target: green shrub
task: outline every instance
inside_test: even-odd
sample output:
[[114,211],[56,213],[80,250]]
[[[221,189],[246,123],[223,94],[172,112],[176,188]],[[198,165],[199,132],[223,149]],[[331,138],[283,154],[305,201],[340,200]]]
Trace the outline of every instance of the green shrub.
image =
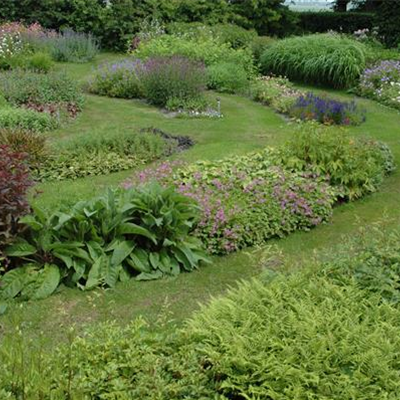
[[56,109],[64,109],[72,113],[81,110],[84,100],[82,92],[77,82],[64,73],[56,72],[50,72],[47,74],[42,74],[29,71],[16,70],[0,73],[0,91],[9,103],[16,106],[24,105],[28,105],[33,108],[49,107],[51,111],[55,111],[52,107]]
[[0,108],[0,129],[11,129],[26,130],[36,132],[42,132],[54,129],[56,129],[58,125],[58,121],[47,113],[42,113],[27,109],[21,108],[16,108],[9,107],[5,108]]
[[133,98],[140,98],[144,96],[143,87],[141,80],[141,73],[143,72],[144,64],[139,60],[133,60],[127,59],[116,63],[110,63],[100,66],[95,72],[89,83],[88,88],[90,92],[104,96],[130,99]]
[[379,33],[382,37],[385,44],[388,47],[398,48],[400,44],[400,1],[394,1],[388,2],[383,0],[380,6],[377,11],[377,22]]
[[309,11],[307,12],[300,12],[296,13],[299,19],[298,25],[302,32],[307,33],[324,33],[330,31],[330,30],[339,31],[343,33],[352,33],[361,29],[367,29],[371,30],[375,25],[375,14],[371,13],[357,12],[347,12],[345,13],[341,12],[323,11],[315,12]]
[[377,190],[385,175],[394,169],[393,157],[385,145],[377,141],[351,137],[347,131],[323,126],[314,123],[302,124],[288,143],[279,150],[279,160],[285,168],[297,171],[306,170],[311,170],[318,174],[322,174],[328,176],[330,183],[338,190],[338,196],[352,200]]
[[317,254],[316,261],[318,265],[317,273],[321,276],[340,286],[344,286],[355,283],[357,287],[369,293],[377,294],[384,301],[388,301],[394,304],[399,304],[400,300],[400,233],[399,229],[390,230],[388,229],[384,230],[379,227],[368,227],[368,231],[361,228],[359,233],[348,238],[341,244],[328,252],[323,251]]
[[20,221],[30,227],[24,235],[26,240],[21,238],[6,250],[6,255],[15,260],[14,266],[19,266],[4,275],[1,280],[0,298],[10,299],[19,295],[23,298],[37,299],[47,297],[53,293],[61,282],[88,290],[100,285],[114,287],[119,280],[124,281],[133,276],[138,280],[147,280],[158,279],[164,276],[175,276],[182,271],[190,272],[198,267],[201,260],[206,260],[200,242],[188,234],[198,218],[198,209],[194,201],[175,192],[172,188],[164,189],[157,185],[152,185],[135,190],[109,190],[106,195],[91,200],[79,202],[70,208],[61,209],[49,216],[37,209],[34,214],[25,217]]
[[253,40],[257,37],[257,33],[253,30],[247,30],[239,26],[232,24],[224,24],[206,25],[200,22],[194,23],[175,22],[167,25],[167,33],[178,36],[183,36],[186,38],[195,39],[204,38],[205,40],[216,39],[222,44],[227,44],[236,49],[249,47]]
[[360,77],[365,67],[366,47],[361,43],[343,36],[335,34],[319,34],[306,36],[289,38],[281,40],[274,43],[266,49],[261,58],[261,66],[263,73],[267,74],[272,73],[288,77],[289,79],[301,81],[309,83],[325,85],[337,88],[347,88],[355,84]]
[[30,70],[34,72],[46,73],[50,71],[54,64],[51,58],[48,53],[42,52],[37,52],[30,55],[23,54],[19,54],[12,57],[8,60],[9,65],[9,69],[13,70],[14,69]]
[[203,62],[208,66],[221,62],[231,62],[241,66],[246,69],[249,73],[253,72],[253,59],[250,50],[246,49],[233,49],[227,44],[222,44],[215,38],[206,39],[202,40],[198,38],[188,39],[184,37],[171,35],[163,35],[151,40],[140,43],[137,49],[133,53],[137,58],[146,59],[152,57],[178,55],[186,57],[193,60]]
[[261,57],[264,52],[270,45],[276,41],[276,39],[266,36],[256,36],[252,41],[249,46],[251,50],[256,64],[259,64]]
[[26,154],[26,158],[29,166],[34,169],[38,168],[47,158],[48,154],[47,150],[46,137],[38,133],[21,129],[0,129],[0,145],[7,145],[12,152]]
[[47,73],[51,70],[54,64],[50,56],[46,53],[38,52],[39,53],[34,53],[34,54],[27,58],[27,64],[28,68],[34,71],[43,72]]
[[88,176],[103,175],[134,168],[173,153],[177,148],[177,140],[165,140],[160,136],[152,133],[122,132],[115,132],[102,135],[77,137],[59,146],[52,149],[51,154],[35,173],[35,177],[41,181],[73,179]]
[[236,64],[227,62],[215,64],[208,68],[208,88],[221,92],[232,93],[238,93],[243,92],[249,87],[249,83],[248,74],[245,69],[241,66]]
[[255,281],[244,284],[224,298],[216,300],[206,307],[190,322],[186,332],[186,340],[193,343],[201,360],[206,363],[204,371],[218,392],[226,398],[274,398],[278,399],[297,398],[340,400],[347,398],[382,399],[399,397],[400,393],[398,381],[398,362],[397,355],[400,343],[397,333],[400,315],[398,310],[387,305],[381,305],[377,296],[368,297],[353,285],[341,287],[320,278],[313,278],[301,272],[289,277],[279,276],[268,285]]
[[198,62],[192,61],[183,56],[171,56],[150,58],[146,62],[141,78],[145,98],[152,104],[163,107],[166,106],[171,99],[178,100],[185,102],[197,99],[202,99],[206,83],[206,72],[203,64]]

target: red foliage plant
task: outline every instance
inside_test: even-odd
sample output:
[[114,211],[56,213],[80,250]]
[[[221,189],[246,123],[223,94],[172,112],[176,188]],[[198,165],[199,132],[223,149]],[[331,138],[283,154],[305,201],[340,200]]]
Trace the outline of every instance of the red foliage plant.
[[1,257],[1,250],[13,240],[18,233],[19,229],[18,223],[18,219],[30,212],[30,208],[27,199],[27,191],[33,184],[27,163],[28,154],[20,153],[12,151],[7,145],[0,145],[0,259]]

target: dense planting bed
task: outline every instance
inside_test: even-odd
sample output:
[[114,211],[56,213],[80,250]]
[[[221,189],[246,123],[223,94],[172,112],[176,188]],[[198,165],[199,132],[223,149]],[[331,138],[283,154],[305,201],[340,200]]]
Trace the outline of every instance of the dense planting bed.
[[[380,62],[381,53],[374,44],[332,33],[270,42],[242,29],[222,26],[208,30],[196,25],[171,25],[165,33],[158,25],[152,34],[140,32],[133,40],[128,55],[96,55],[98,43],[91,36],[68,31],[61,33],[15,24],[5,30],[14,41],[16,56],[0,72],[0,189],[0,312],[6,347],[1,352],[0,396],[49,396],[53,398],[113,395],[170,398],[204,397],[255,398],[302,395],[341,400],[349,394],[377,399],[398,395],[396,355],[398,315],[396,233],[386,246],[370,232],[367,242],[350,241],[336,261],[329,258],[329,249],[346,233],[357,231],[359,225],[393,225],[400,217],[396,196],[399,177],[396,166],[399,160],[397,96],[398,66],[395,60],[364,70],[363,63]],[[264,272],[258,280],[242,284],[239,289],[212,303],[174,335],[169,313],[179,322],[211,294],[219,294],[232,282]],[[71,331],[68,342],[52,357],[46,352],[67,338],[59,324],[76,322],[79,334],[98,321],[108,320],[111,311],[118,323],[105,325],[81,340]],[[270,73],[284,71],[297,81],[339,87],[353,87],[353,91],[389,105],[392,109],[341,91],[301,86]],[[321,348],[306,338],[317,333],[335,346],[334,360],[329,364],[334,375],[320,374],[320,365],[334,350]],[[25,336],[36,341],[43,326],[46,353],[25,350]],[[142,319],[125,328],[119,327],[140,314],[155,323],[159,333],[153,336]],[[344,61],[349,65],[346,76],[336,77],[326,63]],[[307,355],[292,359],[273,347],[283,337],[289,355],[306,349]],[[298,61],[305,53],[291,51],[300,42],[311,63],[305,66]],[[326,246],[327,252],[311,262],[311,250]],[[151,382],[149,365],[157,365],[160,380]],[[343,56],[331,60],[326,49],[336,48]],[[260,56],[265,76],[259,76],[255,59]],[[136,355],[128,361],[121,352],[122,347]],[[303,316],[300,325],[290,319],[292,313]],[[372,352],[357,358],[367,342]],[[364,317],[355,325],[352,315],[361,313]],[[313,386],[310,370],[321,382]],[[39,363],[47,378],[40,379]],[[296,265],[307,269],[293,274]],[[278,268],[287,270],[288,275],[275,272]],[[382,221],[382,209],[390,216]],[[105,351],[111,359],[100,360]],[[18,46],[29,50],[24,56]],[[307,320],[311,314],[313,330]]]

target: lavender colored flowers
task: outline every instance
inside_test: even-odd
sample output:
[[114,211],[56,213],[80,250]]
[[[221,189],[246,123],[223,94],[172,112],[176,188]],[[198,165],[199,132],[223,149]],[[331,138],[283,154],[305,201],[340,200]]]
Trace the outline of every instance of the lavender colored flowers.
[[361,78],[358,88],[358,93],[362,96],[377,100],[382,103],[395,108],[400,109],[400,61],[393,61],[387,60],[365,70]]

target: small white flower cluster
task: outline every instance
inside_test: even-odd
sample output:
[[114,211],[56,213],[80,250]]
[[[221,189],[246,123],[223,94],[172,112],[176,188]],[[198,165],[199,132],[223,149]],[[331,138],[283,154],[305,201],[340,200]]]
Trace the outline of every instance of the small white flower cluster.
[[22,51],[23,45],[21,35],[19,32],[10,32],[0,29],[0,58],[9,58],[18,53]]

